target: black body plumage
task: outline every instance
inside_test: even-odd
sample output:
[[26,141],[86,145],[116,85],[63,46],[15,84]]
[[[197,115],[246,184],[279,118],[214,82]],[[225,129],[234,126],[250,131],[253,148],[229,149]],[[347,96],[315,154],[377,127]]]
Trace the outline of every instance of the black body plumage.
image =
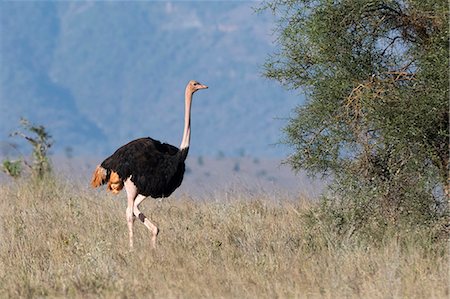
[[116,150],[113,154],[102,162],[101,166],[107,170],[107,181],[112,170],[115,171],[123,182],[130,177],[137,188],[139,194],[146,196],[150,196],[154,198],[167,197],[177,188],[181,185],[185,170],[185,162],[189,147],[181,150],[174,146],[149,138],[141,138],[130,142]]

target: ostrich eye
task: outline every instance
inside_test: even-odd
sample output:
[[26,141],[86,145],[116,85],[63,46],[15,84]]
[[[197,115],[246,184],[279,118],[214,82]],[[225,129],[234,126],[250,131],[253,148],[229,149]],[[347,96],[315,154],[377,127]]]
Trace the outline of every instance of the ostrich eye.
[[193,85],[196,86],[200,83],[195,82]]

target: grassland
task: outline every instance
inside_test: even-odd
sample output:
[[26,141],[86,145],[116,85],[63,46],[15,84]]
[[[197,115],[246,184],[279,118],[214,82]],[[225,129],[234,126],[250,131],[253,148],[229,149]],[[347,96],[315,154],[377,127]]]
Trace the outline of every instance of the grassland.
[[414,232],[372,244],[358,242],[350,237],[339,240],[325,230],[307,231],[302,215],[314,206],[306,199],[281,199],[277,201],[268,196],[233,193],[201,201],[184,196],[157,201],[149,199],[142,204],[142,209],[161,229],[158,247],[154,252],[149,247],[149,237],[144,226],[136,222],[135,249],[129,252],[125,214],[124,194],[114,196],[72,183],[50,180],[43,184],[34,184],[25,180],[3,184],[0,189],[0,298],[188,298],[449,298],[449,284],[448,245],[445,241],[426,245],[422,236],[416,236]]

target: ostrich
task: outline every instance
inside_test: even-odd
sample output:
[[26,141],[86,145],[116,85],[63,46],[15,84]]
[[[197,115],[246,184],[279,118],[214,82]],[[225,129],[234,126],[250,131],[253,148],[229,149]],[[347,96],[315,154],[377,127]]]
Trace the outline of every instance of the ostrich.
[[192,97],[195,92],[209,87],[191,79],[185,90],[185,120],[182,140],[180,148],[147,137],[134,140],[119,148],[109,157],[96,167],[90,184],[94,187],[98,187],[106,183],[108,190],[115,194],[119,193],[124,187],[127,195],[127,202],[126,217],[129,234],[129,246],[133,249],[133,224],[136,216],[149,230],[151,235],[151,246],[155,248],[156,240],[159,230],[139,209],[139,205],[149,196],[156,198],[167,197],[171,195],[173,191],[181,185],[185,169],[185,161],[189,150],[190,138],[190,120]]

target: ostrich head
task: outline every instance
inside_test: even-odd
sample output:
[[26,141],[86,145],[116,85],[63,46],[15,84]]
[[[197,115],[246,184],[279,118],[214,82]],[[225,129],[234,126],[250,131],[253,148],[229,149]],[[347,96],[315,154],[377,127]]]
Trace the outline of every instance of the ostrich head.
[[195,93],[197,91],[201,89],[206,89],[209,87],[207,86],[202,84],[194,80],[191,80],[186,87],[186,91],[191,93]]

